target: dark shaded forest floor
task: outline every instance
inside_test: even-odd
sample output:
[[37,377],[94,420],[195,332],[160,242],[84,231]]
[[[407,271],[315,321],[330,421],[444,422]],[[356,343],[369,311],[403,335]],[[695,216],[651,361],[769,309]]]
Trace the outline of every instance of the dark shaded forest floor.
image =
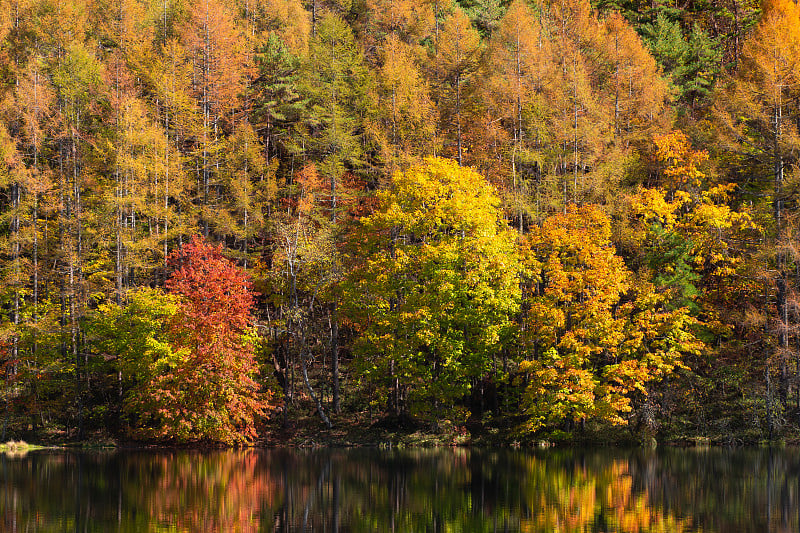
[[[655,445],[684,446],[800,445],[800,435],[787,430],[770,441],[765,433],[741,432],[712,432],[698,433],[685,428],[649,435],[626,426],[575,426],[544,436],[532,436],[521,431],[522,419],[509,417],[474,417],[463,424],[455,424],[449,420],[432,421],[430,416],[419,418],[390,416],[382,413],[364,411],[358,412],[349,411],[336,415],[329,414],[334,427],[327,427],[309,402],[298,402],[285,418],[282,412],[276,412],[259,427],[259,439],[252,444],[257,447],[394,447],[398,448],[448,446],[504,447],[563,446],[651,446]],[[28,427],[23,431],[18,425],[10,424],[0,443],[21,441],[42,446],[142,448],[147,447],[190,448],[219,448],[225,445],[194,442],[187,443],[140,441],[125,438],[110,424],[100,428],[87,429],[81,436],[75,429],[37,428]]]
[[423,446],[446,446],[467,445],[472,443],[471,435],[465,426],[456,426],[449,422],[437,424],[422,423],[409,418],[383,417],[370,417],[368,413],[348,413],[336,416],[333,421],[333,427],[329,429],[316,414],[296,417],[285,422],[280,418],[271,421],[263,431],[264,437],[260,444],[266,446],[312,447],[317,446],[367,446],[400,447]]
[[[479,424],[456,425],[447,420],[435,423],[425,422],[407,417],[372,416],[368,413],[344,413],[332,417],[333,427],[328,429],[315,411],[296,412],[285,420],[279,413],[269,420],[259,429],[260,439],[253,443],[256,447],[418,447],[484,445],[516,445],[507,432],[502,432],[497,428],[488,429]],[[168,447],[213,448],[219,446],[193,442],[178,445],[168,442],[154,442],[130,440],[115,434],[107,429],[88,430],[81,436],[74,430],[70,431],[50,428],[33,430],[29,427],[27,431],[8,431],[4,441],[23,441],[45,446],[94,447]]]
[[[329,429],[316,414],[295,413],[285,421],[278,414],[259,429],[260,438],[252,444],[259,447],[344,447],[365,446],[388,447],[439,446],[469,445],[473,443],[472,436],[465,426],[456,426],[448,421],[433,425],[406,418],[370,417],[368,413],[347,413],[333,417],[333,427]],[[39,428],[35,431],[30,427],[24,431],[9,429],[2,441],[34,443],[43,446],[92,447],[170,447],[213,448],[221,446],[194,442],[181,444],[132,440],[118,435],[108,429],[91,429],[79,435],[77,431],[52,428]]]

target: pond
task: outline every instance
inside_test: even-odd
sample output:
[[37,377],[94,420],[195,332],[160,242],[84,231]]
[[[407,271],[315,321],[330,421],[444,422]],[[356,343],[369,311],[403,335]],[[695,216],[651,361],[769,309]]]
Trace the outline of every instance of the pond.
[[198,451],[35,451],[22,456],[0,456],[0,531],[53,531],[128,532],[165,531],[208,532],[212,531],[439,532],[553,532],[677,532],[682,531],[735,532],[800,531],[800,449],[718,449],[596,450],[540,449],[530,451],[451,449],[390,450],[357,448],[353,449]]

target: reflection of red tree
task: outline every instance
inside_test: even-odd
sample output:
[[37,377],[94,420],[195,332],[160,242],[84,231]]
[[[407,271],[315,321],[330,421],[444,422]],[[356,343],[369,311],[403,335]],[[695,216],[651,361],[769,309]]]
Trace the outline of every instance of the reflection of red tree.
[[170,530],[191,532],[238,531],[243,533],[267,530],[274,519],[271,510],[278,508],[283,489],[279,479],[265,474],[263,456],[256,450],[245,450],[206,454],[185,454],[160,456],[156,461],[155,469],[163,474],[155,486],[158,496],[154,498],[152,493],[139,495],[146,503],[149,514],[156,523],[169,526]]

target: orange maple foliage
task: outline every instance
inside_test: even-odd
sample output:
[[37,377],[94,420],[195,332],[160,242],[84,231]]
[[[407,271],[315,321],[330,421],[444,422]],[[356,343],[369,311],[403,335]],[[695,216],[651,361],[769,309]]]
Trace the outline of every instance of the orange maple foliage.
[[270,407],[268,394],[261,393],[255,380],[256,368],[251,327],[253,300],[250,281],[246,273],[222,255],[221,246],[214,246],[196,235],[191,242],[171,254],[170,261],[176,268],[166,285],[169,290],[182,297],[180,308],[172,329],[174,347],[181,356],[172,370],[158,377],[160,405],[157,413],[163,422],[161,437],[184,440],[205,440],[231,444],[249,442],[256,438],[255,421]]
[[708,152],[704,150],[693,150],[687,136],[678,129],[669,133],[655,136],[654,141],[656,148],[656,157],[663,166],[664,185],[669,191],[682,190],[686,191],[698,189],[706,181],[706,176],[700,168],[709,158]]

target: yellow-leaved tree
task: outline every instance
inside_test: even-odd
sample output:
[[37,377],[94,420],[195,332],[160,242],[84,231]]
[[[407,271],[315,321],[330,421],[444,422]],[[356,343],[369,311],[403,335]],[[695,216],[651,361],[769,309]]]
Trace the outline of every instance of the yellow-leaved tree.
[[661,187],[644,188],[627,197],[618,214],[615,229],[618,248],[637,273],[637,279],[646,284],[658,295],[660,308],[675,320],[683,320],[696,337],[704,340],[704,345],[693,343],[685,344],[683,360],[691,369],[681,387],[649,387],[647,401],[650,408],[644,420],[653,430],[657,424],[653,415],[659,407],[669,409],[673,406],[684,412],[702,409],[712,400],[702,381],[710,375],[723,382],[729,381],[735,387],[739,378],[720,362],[741,350],[733,324],[744,324],[748,303],[763,287],[752,277],[753,253],[762,234],[746,206],[733,207],[734,184],[718,184],[710,171],[707,152],[692,147],[687,136],[678,130],[654,137]]
[[588,204],[580,207],[569,206],[565,213],[550,216],[522,242],[522,254],[534,281],[525,303],[527,314],[522,341],[527,348],[528,358],[520,364],[520,371],[529,375],[529,383],[524,397],[528,430],[553,429],[564,423],[592,420],[618,425],[627,423],[627,414],[632,411],[634,401],[646,399],[649,383],[660,380],[682,364],[683,355],[700,349],[701,345],[694,334],[695,321],[685,306],[673,307],[652,282],[637,279],[617,254],[611,239],[610,218],[596,205]]
[[495,190],[481,175],[450,160],[427,158],[424,163],[393,176],[389,189],[380,196],[380,208],[361,221],[350,258],[354,267],[344,285],[344,308],[360,334],[354,348],[361,380],[373,402],[395,415],[435,413],[436,418],[463,419],[467,413],[456,404],[479,380],[498,375],[501,342],[509,333],[520,302],[514,235],[504,222]]

